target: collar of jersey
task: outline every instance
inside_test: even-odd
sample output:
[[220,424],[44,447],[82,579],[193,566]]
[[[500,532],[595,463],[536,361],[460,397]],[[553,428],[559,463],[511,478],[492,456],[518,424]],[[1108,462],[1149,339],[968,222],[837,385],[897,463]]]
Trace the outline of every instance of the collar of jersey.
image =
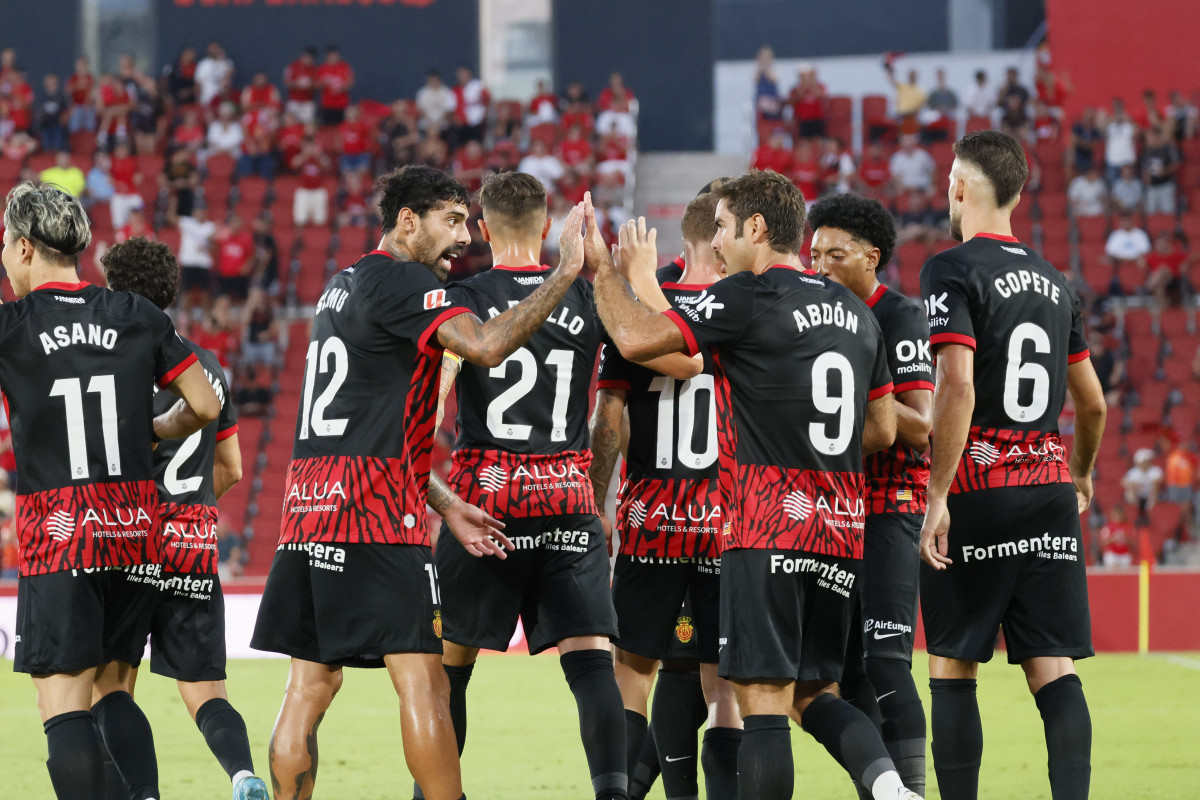
[[35,288],[33,291],[45,290],[60,291],[79,291],[91,285],[89,281],[81,281],[76,283],[56,282],[50,282],[44,283]]
[[386,256],[394,260],[395,258],[392,254],[384,250],[379,249],[375,249],[363,255],[362,258],[369,256],[376,255],[381,255]]
[[551,267],[544,265],[510,266],[504,265],[494,265],[492,269],[505,271],[524,272],[531,272],[548,270]]
[[865,301],[869,308],[873,308],[878,302],[887,290],[887,286],[881,283],[877,288]]
[[713,284],[686,284],[675,282],[666,282],[661,285],[661,289],[667,289],[685,291],[696,291],[705,289],[710,287]]
[[817,273],[810,268],[805,268],[801,267],[799,268],[781,264],[778,264],[768,267],[768,270],[780,269],[793,271],[808,275],[816,275]]
[[1018,243],[1019,239],[1013,236],[1012,236],[982,232],[980,233],[976,233],[973,238],[983,238],[1012,243]]

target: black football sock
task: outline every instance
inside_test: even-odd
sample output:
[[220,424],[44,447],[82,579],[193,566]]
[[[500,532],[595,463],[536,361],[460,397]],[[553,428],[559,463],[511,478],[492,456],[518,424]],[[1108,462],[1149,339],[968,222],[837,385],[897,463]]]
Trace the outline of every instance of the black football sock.
[[92,713],[87,711],[75,711],[57,715],[44,722],[48,750],[47,769],[58,800],[90,800],[104,796],[105,776],[101,743],[94,725]]
[[612,655],[609,651],[596,649],[567,652],[560,657],[560,663],[569,686],[575,698],[579,715],[581,736],[588,762],[594,793],[602,800],[628,797],[628,781],[626,767],[625,727],[623,703],[614,675]]
[[624,709],[627,750],[627,774],[632,775],[637,765],[647,733],[648,723],[646,717],[636,711]]
[[[467,731],[467,718],[466,691],[475,666],[474,662],[464,666],[442,665],[449,681],[449,707],[459,755],[464,751]],[[418,785],[414,783],[414,800],[424,800],[423,792]]]
[[946,800],[976,800],[978,793],[978,781],[983,749],[983,733],[976,692],[977,682],[973,679],[934,679],[930,678],[932,752],[940,795]]
[[864,660],[860,659],[848,660],[844,667],[843,677],[839,685],[840,696],[860,710],[877,726],[881,725],[882,718],[878,702],[876,700],[876,689],[869,678]]
[[147,719],[128,692],[116,691],[105,696],[93,706],[92,711],[106,746],[128,787],[131,800],[145,800],[159,797],[158,774],[152,731]]
[[637,762],[630,770],[629,777],[629,794],[630,800],[644,800],[650,789],[660,773],[659,758],[656,745],[653,723],[647,727]]
[[792,796],[794,785],[793,758],[790,743],[789,718],[785,715],[751,715],[744,717],[744,731],[738,755],[738,778],[739,796],[748,800],[789,800]]
[[925,793],[926,722],[924,710],[908,662],[884,658],[867,658],[866,666],[882,718],[881,730],[883,741],[905,786],[922,797]]
[[241,715],[226,699],[214,698],[203,704],[198,710],[196,716],[196,724],[203,735],[208,746],[222,767],[231,778],[243,770],[253,773],[254,769],[246,725]]
[[738,800],[738,753],[743,734],[740,729],[720,727],[714,727],[705,731],[701,753],[701,763],[705,778],[706,796],[709,800]]
[[121,775],[119,770],[103,743],[103,739],[93,720],[97,739],[100,743],[106,784],[106,792],[103,796],[104,800],[128,800],[129,792],[124,780]]
[[668,800],[694,798],[698,796],[698,760],[697,729],[704,723],[707,713],[698,671],[659,670],[658,680],[655,690],[652,710],[664,792]]
[[1078,675],[1068,674],[1045,685],[1035,694],[1034,699],[1043,719],[1047,744],[1049,776],[1053,800],[1082,800],[1087,799],[1090,785],[1092,729],[1089,711]]
[[811,701],[801,717],[801,726],[819,742],[850,775],[870,792],[878,777],[895,769],[877,730],[861,711],[835,695],[826,693],[820,695]]

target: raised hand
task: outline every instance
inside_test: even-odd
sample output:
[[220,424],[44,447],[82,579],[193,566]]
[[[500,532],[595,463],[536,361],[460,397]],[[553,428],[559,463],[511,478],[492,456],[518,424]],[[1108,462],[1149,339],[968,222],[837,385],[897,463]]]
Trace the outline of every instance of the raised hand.
[[582,203],[573,207],[566,217],[559,241],[560,258],[559,263],[559,269],[573,277],[578,275],[584,263],[584,243],[583,236],[584,208]]
[[645,217],[640,217],[636,220],[630,220],[620,227],[619,233],[617,266],[619,271],[632,283],[638,278],[653,277],[657,268],[658,259],[656,242],[657,231],[653,228],[647,231]]
[[584,246],[587,263],[596,271],[613,266],[612,258],[606,245],[598,223],[590,192],[587,192],[584,199],[584,211],[586,223],[586,233],[584,239]]

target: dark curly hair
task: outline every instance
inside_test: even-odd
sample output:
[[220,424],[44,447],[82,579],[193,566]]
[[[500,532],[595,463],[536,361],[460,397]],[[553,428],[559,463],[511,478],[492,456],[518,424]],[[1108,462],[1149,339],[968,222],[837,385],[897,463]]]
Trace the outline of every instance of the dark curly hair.
[[773,251],[785,254],[798,254],[803,241],[806,215],[804,197],[791,181],[773,171],[751,171],[717,187],[711,192],[719,201],[723,200],[737,223],[735,238],[741,238],[744,222],[755,214],[761,214],[767,226],[767,242]]
[[409,165],[383,175],[376,181],[376,188],[383,194],[379,204],[382,223],[382,230],[386,233],[395,227],[401,208],[408,208],[420,217],[444,203],[458,203],[466,206],[469,202],[468,193],[462,185],[444,172],[430,167]]
[[138,236],[116,244],[107,249],[101,259],[109,287],[114,290],[138,294],[148,299],[164,311],[176,299],[180,284],[180,269],[175,256],[167,245]]
[[809,211],[809,222],[813,232],[822,227],[836,228],[847,232],[855,239],[880,250],[879,267],[885,266],[890,260],[895,249],[896,233],[893,217],[878,200],[869,199],[850,194],[838,194],[819,200]]

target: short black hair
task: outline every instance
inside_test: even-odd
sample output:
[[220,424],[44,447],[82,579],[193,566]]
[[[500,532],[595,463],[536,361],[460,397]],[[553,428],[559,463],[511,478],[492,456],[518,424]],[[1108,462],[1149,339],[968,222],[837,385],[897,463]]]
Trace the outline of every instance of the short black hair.
[[698,197],[713,192],[733,179],[726,177],[718,177],[710,181],[702,187],[695,197]]
[[713,193],[719,201],[723,200],[736,221],[735,237],[740,237],[745,221],[755,214],[761,214],[767,226],[767,241],[772,250],[779,253],[798,255],[803,241],[806,217],[805,199],[799,190],[790,180],[771,170],[763,171],[753,170],[715,189]]
[[809,223],[814,233],[818,228],[827,227],[846,231],[855,239],[880,250],[879,267],[885,266],[890,260],[895,249],[896,235],[895,225],[891,215],[878,200],[869,199],[850,194],[838,194],[819,200],[809,211]]
[[1024,150],[1015,138],[1003,132],[992,130],[981,130],[969,133],[955,143],[953,150],[958,159],[976,166],[992,185],[998,207],[1007,206],[1022,190],[1029,176],[1029,166]]
[[395,170],[380,177],[376,183],[376,189],[383,194],[378,206],[381,212],[382,230],[386,233],[395,227],[401,208],[408,208],[420,217],[444,203],[457,203],[465,206],[469,204],[469,197],[465,188],[457,181],[442,171],[426,166],[408,165]]
[[536,214],[544,219],[547,209],[547,195],[544,185],[536,178],[526,173],[509,172],[492,175],[484,180],[478,195],[479,202],[485,216],[494,218],[488,222],[497,221],[518,227],[533,220]]
[[318,53],[318,48],[314,45],[307,45],[304,49],[304,53],[314,57],[315,58]]
[[175,256],[166,244],[137,236],[113,245],[105,251],[101,260],[109,287],[114,290],[138,294],[145,297],[164,310],[174,302],[180,286],[180,269]]

